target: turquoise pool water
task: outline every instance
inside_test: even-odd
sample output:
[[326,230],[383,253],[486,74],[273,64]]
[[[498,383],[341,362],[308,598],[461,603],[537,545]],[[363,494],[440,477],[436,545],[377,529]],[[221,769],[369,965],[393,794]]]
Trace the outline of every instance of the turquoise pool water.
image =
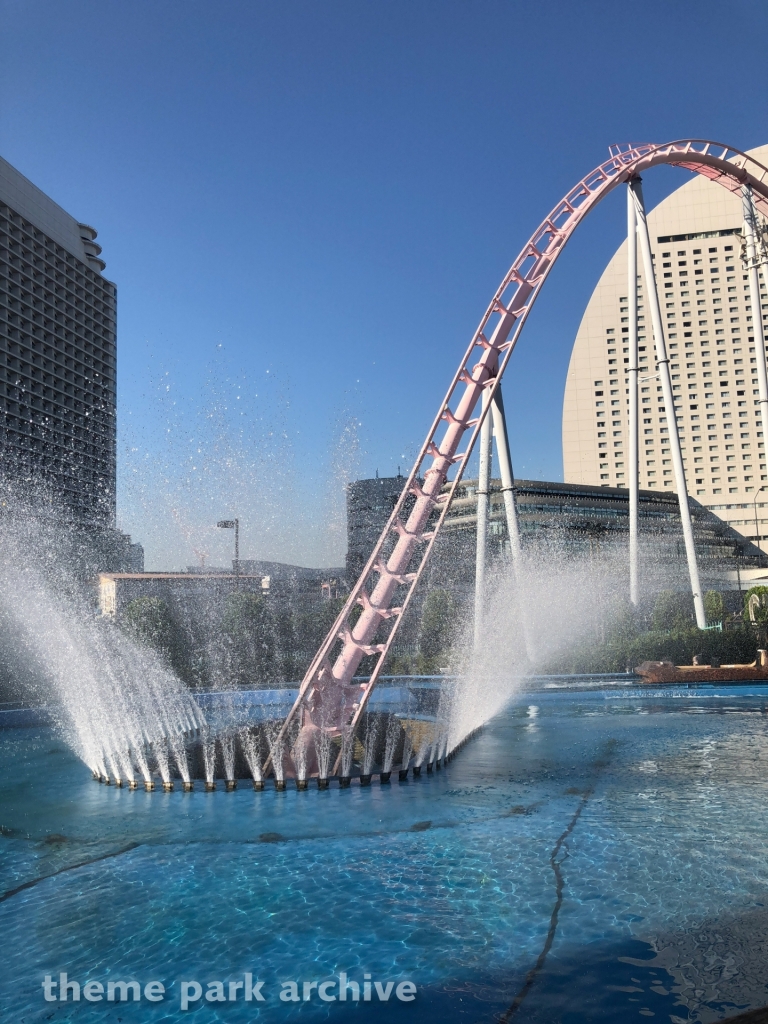
[[[641,1020],[713,1022],[768,1003],[768,814],[768,687],[648,691],[621,689],[524,693],[441,772],[401,784],[319,792],[146,793],[100,786],[47,727],[0,730],[0,936],[0,1016],[12,1021],[313,1021],[318,1020],[572,1022]],[[43,997],[45,975],[58,982],[61,971],[81,986],[92,980],[104,986],[105,998],[95,1002]],[[372,999],[322,1001],[338,994],[341,971],[364,992],[368,974]],[[140,1002],[106,1000],[108,982],[137,980]],[[242,988],[228,989],[249,974],[265,1000],[245,1002]],[[183,982],[200,984],[201,998],[180,1009]],[[164,985],[163,997],[154,1003],[144,993],[152,980]],[[298,982],[299,1003],[280,1000],[290,981]]]

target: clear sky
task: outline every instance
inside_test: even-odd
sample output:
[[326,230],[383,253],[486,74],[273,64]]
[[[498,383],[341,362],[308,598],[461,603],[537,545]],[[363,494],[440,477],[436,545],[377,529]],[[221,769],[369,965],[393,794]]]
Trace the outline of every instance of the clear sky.
[[[222,516],[239,515],[243,522],[242,555],[338,565],[344,552],[341,484],[346,476],[390,475],[409,468],[461,355],[500,279],[542,217],[580,177],[607,157],[610,142],[711,138],[745,149],[768,142],[768,5],[762,0],[624,3],[577,0],[530,3],[492,0],[0,0],[0,153],[72,214],[97,227],[109,278],[119,285],[119,524],[146,544],[148,568],[168,568],[231,558],[231,537],[210,525]],[[624,202],[615,194],[582,225],[548,282],[512,360],[505,390],[515,470],[520,477],[561,480],[561,406],[570,350],[585,302],[624,231]],[[645,178],[649,206],[687,179],[686,172],[660,168]]]

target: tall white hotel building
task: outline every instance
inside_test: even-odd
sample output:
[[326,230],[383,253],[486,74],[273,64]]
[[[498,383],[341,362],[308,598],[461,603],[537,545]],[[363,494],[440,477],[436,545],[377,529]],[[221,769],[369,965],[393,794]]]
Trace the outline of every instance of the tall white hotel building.
[[[751,540],[768,538],[768,472],[759,406],[753,322],[758,315],[768,322],[766,267],[760,270],[761,310],[751,308],[746,268],[741,260],[742,205],[740,196],[696,174],[647,215],[659,296],[667,334],[673,390],[689,494]],[[626,240],[606,267],[588,303],[575,340],[566,383],[563,412],[564,480],[569,483],[622,487],[628,483],[628,313]],[[642,490],[675,490],[668,426],[672,411],[664,408],[661,385],[657,379],[650,317],[641,274],[637,283],[639,302],[640,430],[639,480]],[[760,162],[768,166],[768,145],[750,152]]]

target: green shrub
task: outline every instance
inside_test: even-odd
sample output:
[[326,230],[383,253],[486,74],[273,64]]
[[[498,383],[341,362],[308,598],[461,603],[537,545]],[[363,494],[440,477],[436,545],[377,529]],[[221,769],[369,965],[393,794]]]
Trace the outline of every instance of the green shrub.
[[229,594],[226,602],[222,625],[222,631],[229,650],[230,669],[233,679],[238,685],[254,686],[274,681],[277,669],[275,635],[273,620],[265,601],[260,595],[244,592]]
[[183,631],[173,617],[166,602],[156,597],[143,596],[134,599],[126,605],[120,616],[120,623],[124,630],[137,642],[151,648],[161,655],[180,678],[187,680],[189,675],[189,667],[186,653],[187,645]]
[[682,630],[645,632],[630,638],[611,635],[602,644],[585,644],[575,649],[566,656],[548,664],[542,671],[569,673],[608,673],[632,670],[644,661],[669,660],[676,664],[691,664],[695,654],[702,655],[707,662],[714,658],[725,664],[748,663],[756,659],[757,639],[752,628],[724,632],[703,631],[690,627]]
[[423,604],[419,641],[419,671],[427,673],[436,669],[445,663],[449,655],[455,627],[455,605],[452,595],[445,589],[433,589],[427,595]]
[[705,593],[703,601],[707,623],[711,625],[717,623],[721,623],[724,615],[724,604],[721,592],[710,590]]
[[686,629],[695,621],[693,599],[691,593],[669,590],[664,590],[659,593],[653,610],[652,621],[652,629],[657,631]]

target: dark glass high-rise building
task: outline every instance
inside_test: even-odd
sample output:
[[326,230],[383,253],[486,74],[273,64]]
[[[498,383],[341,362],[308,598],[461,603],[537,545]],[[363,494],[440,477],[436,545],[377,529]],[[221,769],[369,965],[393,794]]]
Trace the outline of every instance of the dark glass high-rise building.
[[70,519],[106,528],[114,526],[116,471],[116,286],[102,275],[105,267],[94,229],[78,222],[0,157],[0,451],[4,476],[43,484],[43,494]]

